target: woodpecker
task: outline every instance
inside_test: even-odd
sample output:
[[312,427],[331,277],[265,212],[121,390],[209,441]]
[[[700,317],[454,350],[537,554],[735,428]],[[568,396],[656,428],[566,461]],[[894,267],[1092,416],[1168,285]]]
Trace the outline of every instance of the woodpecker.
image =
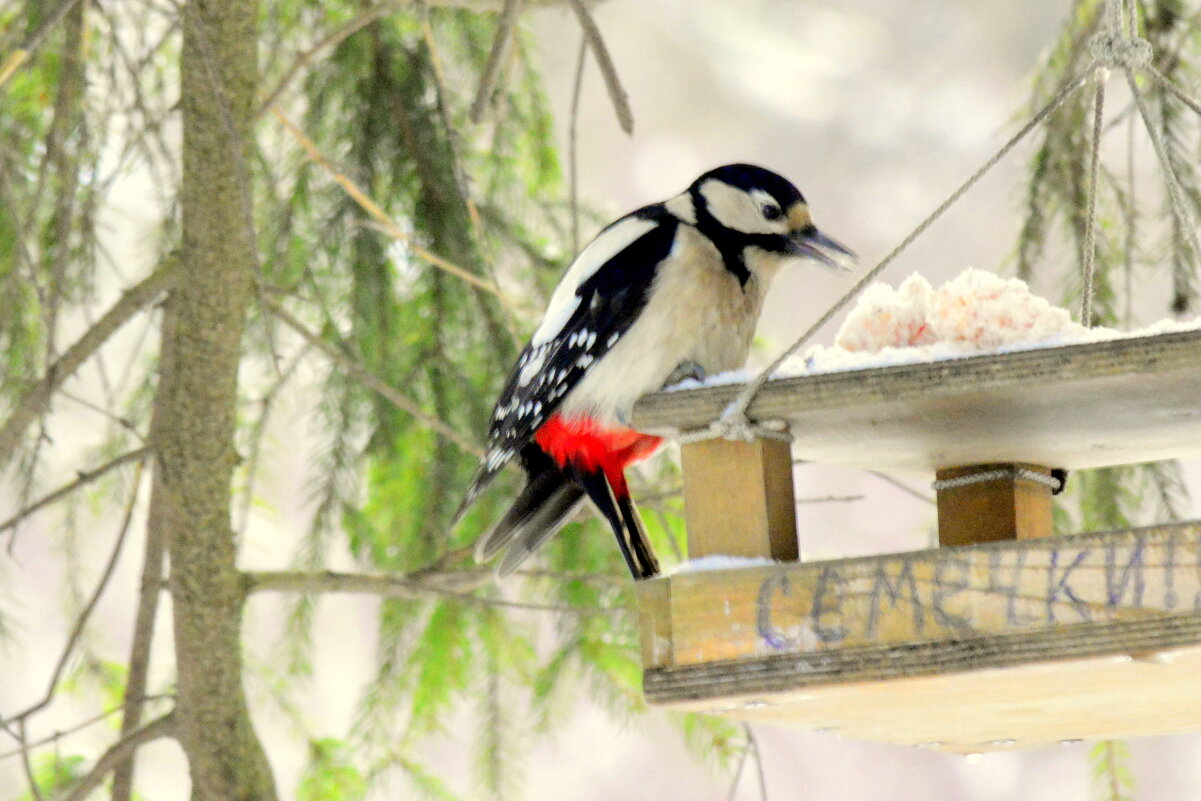
[[501,520],[476,543],[475,558],[483,563],[507,547],[496,571],[508,575],[563,525],[587,496],[610,525],[634,580],[649,578],[660,572],[623,474],[626,467],[655,453],[663,439],[631,429],[626,421],[636,399],[686,377],[697,378],[744,366],[768,285],[781,266],[806,259],[837,269],[848,269],[854,254],[813,226],[806,200],[790,182],[767,169],[747,164],[731,164],[707,171],[678,196],[635,210],[607,226],[577,256],[554,291],[541,322],[522,351],[495,406],[486,442],[486,453],[456,515],[456,521],[493,478],[515,458],[526,473],[526,484]]

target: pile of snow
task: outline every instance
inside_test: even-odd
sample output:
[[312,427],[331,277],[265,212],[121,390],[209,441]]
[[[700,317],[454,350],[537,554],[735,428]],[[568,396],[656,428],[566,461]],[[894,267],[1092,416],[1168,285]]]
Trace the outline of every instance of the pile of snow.
[[699,557],[682,563],[669,575],[679,575],[683,574],[743,568],[772,566],[778,563],[767,557],[749,557],[722,555],[711,555],[704,557]]
[[896,289],[880,282],[867,287],[847,317],[832,347],[816,346],[785,363],[776,376],[791,376],[958,358],[982,353],[1030,349],[1201,328],[1201,319],[1184,324],[1166,320],[1139,331],[1123,332],[1107,328],[1088,328],[1071,320],[1069,312],[1032,293],[1024,281],[969,268],[936,290],[918,273],[909,277]]
[[1089,329],[1071,321],[1069,312],[1032,293],[1025,282],[1015,278],[1006,279],[978,269],[968,269],[936,290],[923,276],[915,274],[906,279],[897,290],[878,282],[865,290],[856,307],[851,311],[836,337],[836,346],[848,351],[876,353],[886,347],[913,347],[945,342],[956,343],[973,350],[992,350],[1013,343],[1044,339],[1057,334],[1083,336]]

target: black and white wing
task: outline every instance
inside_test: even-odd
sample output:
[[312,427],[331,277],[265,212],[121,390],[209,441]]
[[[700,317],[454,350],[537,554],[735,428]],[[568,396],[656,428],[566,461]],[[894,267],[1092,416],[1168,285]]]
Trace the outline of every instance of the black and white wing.
[[637,210],[609,225],[583,250],[569,268],[553,294],[542,322],[522,352],[496,405],[487,438],[486,454],[459,511],[464,510],[532,437],[535,431],[550,417],[591,366],[607,353],[638,317],[647,302],[647,294],[660,263],[670,254],[679,223],[660,203]]

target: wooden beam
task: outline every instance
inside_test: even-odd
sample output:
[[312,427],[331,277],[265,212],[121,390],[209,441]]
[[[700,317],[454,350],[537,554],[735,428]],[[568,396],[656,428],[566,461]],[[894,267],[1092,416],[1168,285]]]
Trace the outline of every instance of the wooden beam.
[[1201,522],[1129,530],[988,544],[872,557],[682,574],[645,582],[638,587],[645,614],[653,618],[654,646],[645,650],[645,693],[650,703],[841,731],[846,735],[966,752],[1083,738],[1127,736],[1201,728],[1201,684],[1191,679],[1201,667]]
[[959,546],[987,542],[1045,537],[1053,534],[1051,485],[1030,478],[1031,473],[1051,478],[1051,469],[1042,466],[1020,463],[1004,463],[967,466],[939,470],[936,474],[939,544],[944,547]]
[[[751,418],[788,420],[794,437],[793,454],[810,461],[929,476],[947,465],[1024,461],[1072,469],[1133,463],[1201,454],[1201,330],[900,366],[773,380],[764,385],[747,412]],[[733,385],[652,394],[639,401],[633,412],[632,425],[646,431],[700,428],[721,415],[742,387]]]
[[688,557],[692,559],[715,555],[770,558],[777,561],[796,561],[799,557],[790,447],[788,442],[772,439],[760,439],[751,443],[712,438],[681,446],[684,483],[685,516],[688,535]]

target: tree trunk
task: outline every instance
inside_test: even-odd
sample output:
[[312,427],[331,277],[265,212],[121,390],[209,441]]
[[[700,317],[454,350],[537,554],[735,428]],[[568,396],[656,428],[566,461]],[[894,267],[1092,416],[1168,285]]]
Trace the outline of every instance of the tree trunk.
[[179,738],[189,760],[194,801],[273,801],[277,795],[267,759],[252,728],[243,687],[240,626],[245,590],[235,563],[235,544],[231,524],[231,476],[237,459],[234,446],[238,370],[244,320],[253,285],[256,256],[250,211],[249,158],[257,76],[255,58],[257,3],[252,0],[191,0],[184,6],[181,75],[183,146],[181,275],[165,312],[173,357],[165,361],[155,402],[158,419],[156,499],[170,507],[168,536],[178,687]]

